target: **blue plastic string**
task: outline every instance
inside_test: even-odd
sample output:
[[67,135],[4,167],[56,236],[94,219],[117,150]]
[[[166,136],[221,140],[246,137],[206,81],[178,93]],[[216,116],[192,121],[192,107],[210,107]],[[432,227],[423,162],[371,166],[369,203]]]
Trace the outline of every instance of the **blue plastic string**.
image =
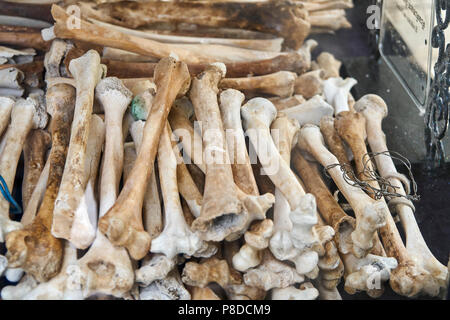
[[13,206],[10,209],[10,213],[17,214],[18,214],[22,213],[22,209],[14,199],[11,194],[5,181],[3,177],[0,174],[0,191],[5,199]]

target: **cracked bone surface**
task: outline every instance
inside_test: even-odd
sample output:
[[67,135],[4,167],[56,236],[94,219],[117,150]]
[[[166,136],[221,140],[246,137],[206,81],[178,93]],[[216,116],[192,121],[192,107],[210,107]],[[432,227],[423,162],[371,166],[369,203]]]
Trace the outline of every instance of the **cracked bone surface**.
[[[225,65],[221,63],[211,65],[202,73],[193,79],[190,94],[197,120],[202,122],[202,135],[206,173],[205,188],[200,216],[193,221],[192,229],[201,232],[203,240],[221,241],[229,235],[242,230],[246,222],[243,205],[238,195],[237,187],[234,182],[227,145],[217,98],[219,81],[226,75]],[[221,184],[221,188],[216,187]]]
[[[413,282],[413,287],[410,283],[405,287],[396,285],[395,289],[409,296],[416,295],[422,291],[430,294],[437,293],[438,289],[443,290],[448,284],[448,269],[436,259],[426,244],[421,233],[414,215],[414,210],[410,203],[400,201],[394,205],[406,234],[406,248],[408,259],[414,263],[413,265],[407,264],[408,260],[404,261],[405,255],[401,239],[396,236],[392,235],[391,245],[386,248],[387,254],[396,253],[393,256],[397,258],[399,263],[399,269],[403,269],[405,275],[411,274]],[[366,95],[359,100],[355,105],[355,110],[363,115],[366,119],[367,138],[372,151],[376,153],[388,151],[386,143],[386,137],[382,129],[382,119],[387,116],[388,109],[386,104],[381,97],[374,95]],[[379,173],[384,178],[388,179],[391,184],[396,188],[395,192],[405,195],[405,189],[408,185],[403,185],[404,179],[397,171],[393,162],[392,158],[386,155],[377,155],[375,159]],[[414,279],[414,265],[416,269],[421,268],[425,269],[436,282],[436,286],[435,290],[430,292],[426,287],[420,288],[420,278]],[[427,286],[426,281],[422,285]],[[400,274],[402,271],[395,271]]]
[[304,281],[304,276],[297,273],[296,269],[283,262],[276,259],[269,250],[265,249],[262,262],[258,267],[251,269],[244,274],[243,278],[246,285],[262,289],[266,291],[275,288],[284,288]]
[[333,107],[324,100],[322,96],[316,95],[302,104],[292,107],[281,110],[289,118],[297,120],[300,126],[307,124],[314,124],[319,125],[319,124],[323,116],[331,116],[334,111]]
[[[390,214],[388,208],[383,202],[374,200],[364,193],[362,190],[347,183],[343,177],[341,170],[337,167],[329,167],[328,172],[355,212],[356,220],[356,227],[351,236],[353,243],[352,249],[354,254],[358,257],[363,257],[371,250],[374,245],[373,239],[378,229],[385,224],[386,215]],[[325,147],[323,138],[318,127],[314,125],[304,125],[300,131],[298,145],[302,150],[306,151],[310,154],[325,167],[331,166],[339,163],[335,156]]]
[[234,89],[242,91],[247,96],[254,96],[260,94],[265,94],[284,98],[292,96],[294,92],[294,86],[297,76],[294,72],[284,71],[278,71],[280,72],[261,76],[238,78],[226,78],[221,80],[219,87],[222,89]]
[[148,256],[144,258],[141,267],[135,271],[135,279],[138,284],[143,287],[149,286],[153,281],[158,280],[164,279],[167,275],[175,266],[175,258],[169,258],[163,254],[152,254],[151,258]]
[[171,107],[177,95],[186,92],[191,82],[186,64],[176,61],[172,56],[160,60],[155,71],[155,82],[158,89],[145,125],[142,140],[135,163],[114,205],[99,221],[99,229],[116,246],[126,246],[133,259],[140,259],[146,255],[150,247],[150,235],[143,230],[142,219],[133,219],[138,215],[142,214],[142,205],[145,192],[152,170],[152,165],[155,160],[160,136],[164,128]]
[[[153,167],[149,182],[146,188],[143,204],[143,222],[146,230],[149,234],[152,239],[156,238],[161,232],[163,228],[161,205],[156,176],[155,168]],[[145,123],[144,121],[139,120],[132,123],[130,127],[130,132],[136,147],[138,151],[141,145],[141,144]]]
[[177,186],[177,161],[173,152],[168,122],[161,135],[158,152],[158,165],[160,182],[163,199],[165,216],[165,225],[163,230],[159,236],[152,240],[150,251],[156,253],[163,253],[167,258],[172,259],[179,254],[183,254],[191,256],[201,249],[205,244],[199,237],[197,233],[192,231],[186,222],[184,218]]
[[69,146],[66,158],[66,164],[55,203],[53,215],[52,234],[59,238],[70,239],[72,226],[74,219],[74,214],[83,196],[87,181],[83,179],[86,156],[86,146],[89,134],[89,129],[92,113],[95,87],[100,80],[104,71],[100,63],[100,57],[96,51],[91,50],[82,56],[70,62],[69,69],[76,82],[76,101]]
[[45,165],[47,152],[51,144],[51,136],[44,130],[39,129],[35,130],[32,130],[27,137],[23,150],[24,156],[24,177],[22,183],[22,199],[23,209],[26,210],[26,207],[39,179],[41,173]]
[[24,73],[20,70],[16,68],[8,68],[4,69],[0,69],[0,88],[18,89],[22,89],[22,83],[25,77]]
[[[70,127],[73,117],[75,102],[75,89],[65,84],[58,84],[49,88],[46,95],[47,108],[52,118],[51,123],[52,145],[49,157],[49,170],[45,193],[35,218],[21,230],[10,233],[6,238],[7,254],[11,267],[21,268],[41,282],[47,281],[59,272],[63,256],[63,245],[60,239],[55,238],[51,233],[54,205],[61,181],[65,161],[70,138]],[[55,42],[46,58],[48,77],[59,76],[57,72],[61,56],[65,49],[65,42]]]
[[323,89],[323,93],[327,102],[334,107],[334,114],[337,115],[343,111],[350,111],[349,106],[348,99],[351,88],[357,84],[356,80],[352,78],[346,78],[345,80],[341,78],[330,78],[324,81]]
[[140,287],[140,300],[191,300],[191,295],[188,290],[184,287],[177,269],[173,269],[167,276],[162,279],[156,280],[146,287]]
[[240,249],[239,252],[234,255],[232,259],[232,263],[234,268],[239,271],[244,272],[251,268],[255,267],[261,262],[263,250],[269,246],[269,240],[272,235],[273,231],[273,223],[271,219],[266,219],[264,220],[255,222],[250,228],[244,235],[245,243]]
[[307,11],[303,8],[303,4],[286,1],[270,2],[272,1],[235,3],[201,2],[177,2],[156,1],[148,3],[143,2],[134,4],[116,3],[94,6],[88,3],[81,3],[82,15],[118,25],[134,29],[160,23],[170,24],[176,26],[180,24],[192,24],[209,27],[220,27],[246,29],[265,32],[285,38],[285,45],[294,49],[298,49],[308,35],[310,28]]
[[[33,97],[29,97],[26,99],[18,99],[15,103],[11,115],[11,122],[4,136],[5,142],[0,158],[0,174],[4,179],[9,190],[13,191],[13,185],[17,167],[22,150],[27,136],[31,129],[45,128],[48,119],[44,104],[42,106],[39,101]],[[10,220],[9,215],[9,203],[4,197],[0,197],[0,242],[4,242],[6,235],[10,232],[16,230],[21,229],[22,225],[18,222]]]
[[72,267],[76,265],[77,261],[76,259],[77,255],[76,248],[71,245],[69,241],[65,241],[64,250],[64,258],[60,272],[54,277],[47,282],[43,282],[38,285],[21,297],[22,300],[82,300],[82,294],[81,289],[77,283],[70,281],[73,277],[81,276]]

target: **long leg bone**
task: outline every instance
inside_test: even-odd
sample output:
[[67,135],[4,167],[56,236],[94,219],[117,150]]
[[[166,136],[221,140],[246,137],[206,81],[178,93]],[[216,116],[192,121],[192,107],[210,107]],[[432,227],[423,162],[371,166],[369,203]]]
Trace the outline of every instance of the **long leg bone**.
[[124,114],[132,98],[132,94],[122,83],[119,79],[111,77],[101,79],[96,88],[96,96],[103,106],[105,113],[106,136],[105,149],[103,160],[103,164],[100,183],[100,204],[99,208],[101,216],[107,212],[112,206],[116,200],[119,187],[120,177],[122,173],[123,163],[123,150],[122,123]]
[[201,248],[202,242],[196,233],[192,232],[184,219],[181,206],[177,185],[177,167],[176,158],[173,152],[168,124],[161,135],[158,152],[158,163],[161,188],[164,201],[165,219],[165,227],[160,235],[152,241],[151,247],[151,251],[157,253],[164,253],[169,259],[173,259],[176,255],[181,253],[191,256]]
[[[7,237],[8,258],[12,267],[20,267],[24,269],[39,281],[46,281],[58,273],[61,265],[63,250],[61,240],[57,239],[50,233],[53,217],[54,204],[60,185],[70,137],[70,126],[73,116],[75,101],[75,91],[71,86],[64,84],[58,84],[48,89],[46,97],[48,111],[52,117],[51,127],[52,133],[52,147],[49,157],[49,172],[47,182],[47,188],[42,203],[36,216],[31,223],[26,225],[25,229],[11,233]],[[54,56],[64,52],[65,47],[64,43],[55,43],[47,58],[47,70],[50,76],[56,76],[57,67],[51,63],[59,65],[60,60]]]
[[32,130],[28,136],[23,149],[24,155],[24,178],[22,184],[22,201],[24,210],[26,210],[29,200],[38,181],[41,173],[45,165],[47,149],[50,145],[51,141],[50,135],[44,130],[36,129],[38,130]]
[[146,187],[150,178],[153,164],[155,159],[160,135],[166,123],[167,117],[175,97],[180,93],[184,93],[189,86],[190,80],[187,65],[172,58],[164,58],[158,64],[155,74],[155,80],[158,90],[150,113],[147,119],[140,149],[131,173],[114,205],[99,221],[99,230],[108,237],[113,244],[126,247],[134,259],[140,259],[146,255],[150,247],[150,236],[144,230],[142,223],[142,218],[138,218],[142,213],[142,205]]
[[294,84],[297,76],[294,72],[284,71],[278,71],[280,72],[262,76],[239,78],[226,78],[221,80],[219,88],[224,89],[230,88],[242,91],[247,95],[264,94],[282,97],[290,97],[294,92]]
[[223,122],[226,133],[226,140],[232,168],[234,180],[237,186],[242,192],[238,191],[243,199],[244,206],[248,212],[246,226],[239,232],[228,236],[227,240],[235,238],[242,234],[254,220],[260,220],[265,218],[266,211],[274,201],[272,194],[267,194],[260,196],[259,192],[250,162],[249,156],[247,151],[244,133],[242,128],[241,117],[241,105],[244,99],[244,95],[238,91],[233,89],[224,90],[220,95],[220,108]]
[[69,70],[75,79],[77,88],[75,109],[71,132],[70,142],[66,160],[66,163],[59,190],[55,203],[53,216],[52,233],[55,236],[60,238],[69,239],[74,218],[74,214],[83,195],[87,181],[84,182],[83,175],[86,157],[86,146],[89,134],[89,128],[93,105],[95,87],[102,76],[103,71],[100,62],[100,57],[96,51],[91,50],[81,57],[73,60],[70,63]]
[[[335,232],[334,238],[343,261],[345,268],[345,277],[346,281],[345,288],[347,292],[354,293],[357,291],[365,291],[372,297],[377,297],[383,292],[381,276],[378,288],[370,286],[370,280],[375,278],[379,275],[387,273],[389,277],[390,270],[395,268],[397,265],[396,259],[372,255],[370,259],[360,259],[353,256],[351,234],[353,231],[356,223],[354,219],[345,213],[336,201],[324,183],[317,168],[307,161],[301,154],[299,150],[294,150],[293,163],[294,167],[300,175],[308,191],[315,195],[321,215],[327,223],[334,228]],[[359,269],[370,264],[373,267],[365,267],[366,273],[359,273]],[[383,277],[387,280],[390,278],[384,275]],[[380,263],[373,263],[376,261]]]
[[[399,215],[406,234],[406,250],[411,260],[419,267],[427,270],[436,281],[441,290],[447,286],[448,276],[448,269],[437,260],[433,255],[426,244],[421,234],[414,216],[414,210],[409,204],[399,202],[395,207]],[[366,124],[368,139],[372,152],[383,152],[388,151],[386,143],[386,139],[381,126],[382,120],[387,114],[387,107],[384,101],[380,97],[373,95],[367,95],[360,99],[355,106],[355,110],[361,113],[366,119]],[[388,156],[378,154],[375,158],[380,175],[389,180],[396,189],[395,192],[405,195],[404,185],[402,184],[403,178],[399,176],[392,159]],[[401,247],[394,236],[393,248],[386,248],[387,253],[394,253],[398,250],[395,246]],[[418,290],[411,290],[408,295],[414,295]],[[400,268],[404,262],[399,259]],[[399,288],[403,293],[407,293],[403,288]],[[414,267],[408,266],[412,269]]]
[[[203,127],[202,131],[206,165],[206,177],[204,197],[200,216],[192,223],[192,229],[204,233],[204,240],[221,241],[230,234],[241,230],[245,220],[243,212],[243,206],[239,198],[236,186],[234,182],[223,127],[217,100],[218,82],[225,76],[226,70],[224,64],[216,64],[211,66],[193,80],[190,97],[194,107],[197,119],[202,122]],[[220,184],[221,188],[216,187]]]
[[287,199],[292,210],[295,210],[301,203],[299,195],[305,194],[303,189],[287,163],[283,160],[274,143],[270,134],[269,128],[277,113],[276,109],[269,100],[261,98],[255,98],[247,102],[241,110],[244,125],[251,142],[257,153],[265,172],[270,178],[275,185]]
[[335,128],[335,119],[331,116],[324,116],[320,121],[320,129],[326,143],[331,152],[336,156],[340,164],[344,165],[350,163],[344,144],[342,140],[338,134]]
[[56,20],[56,24],[52,30],[56,37],[60,38],[82,40],[116,48],[152,57],[161,58],[170,54],[173,52],[183,61],[189,64],[212,63],[219,60],[228,63],[257,61],[282,57],[287,58],[293,55],[299,56],[298,52],[288,53],[272,52],[244,49],[220,45],[200,44],[169,44],[125,34],[119,31],[113,30],[103,27],[94,25],[82,20],[78,20],[82,27],[75,30],[67,27],[67,22],[69,15],[61,8],[56,5],[52,7],[52,14]]
[[[357,221],[356,228],[351,235],[353,243],[353,252],[358,257],[364,257],[374,244],[373,239],[377,229],[384,225],[386,214],[389,214],[387,207],[383,202],[373,200],[369,197],[360,189],[350,185],[345,181],[339,168],[333,166],[327,170],[352,207],[355,213]],[[337,164],[338,162],[335,156],[328,151],[324,145],[323,138],[318,127],[313,125],[305,125],[300,131],[299,140],[298,144],[300,148],[310,153],[325,167]]]
[[84,178],[87,182],[86,188],[75,213],[70,236],[70,242],[79,249],[85,249],[92,244],[95,238],[98,213],[96,198],[96,184],[100,160],[102,148],[105,138],[105,125],[103,120],[97,115],[93,115],[91,119],[90,129],[86,151],[86,157],[84,173]]
[[[81,286],[83,297],[86,298],[96,294],[105,294],[112,295],[116,297],[122,297],[132,288],[134,275],[132,264],[128,255],[126,249],[113,246],[108,239],[97,230],[95,240],[86,254],[79,260],[77,265],[72,267],[73,268],[70,280],[73,284]],[[112,140],[108,139],[108,145],[106,148],[111,148],[110,143],[117,144],[121,144],[123,140]],[[97,205],[94,197],[89,205],[97,211]],[[103,126],[103,138],[96,140],[103,140],[105,134]],[[100,119],[97,115],[91,120]],[[96,136],[102,136],[100,132]],[[116,175],[114,179],[120,179]],[[110,182],[115,185],[115,181]],[[90,183],[87,188],[91,188]],[[100,145],[97,149],[101,149]]]
[[303,9],[303,5],[286,1],[250,3],[174,2],[155,1],[150,3],[126,4],[109,4],[101,5],[95,8],[87,4],[81,6],[83,15],[134,29],[138,27],[158,23],[166,23],[175,24],[186,23],[212,27],[233,27],[241,29],[247,29],[271,33],[285,38],[285,45],[297,50],[301,45],[309,32],[309,25],[306,10]]
[[[155,170],[153,168],[149,183],[146,188],[143,205],[144,215],[144,223],[147,231],[152,239],[156,238],[161,232],[163,228],[162,214],[161,210],[161,206],[157,183]],[[133,123],[130,128],[130,132],[137,148],[139,150],[141,144],[142,138],[145,122],[140,120]]]
[[230,69],[229,76],[242,77],[250,74],[263,75],[283,70],[301,73],[310,68],[310,51],[318,43],[313,40],[308,40],[298,51],[286,52],[273,52],[249,50],[218,45],[178,45],[161,43],[128,35],[102,27],[93,25],[81,20],[81,28],[73,29],[67,28],[67,21],[70,17],[64,10],[57,6],[53,6],[52,13],[57,22],[51,31],[55,33],[51,36],[84,41],[103,46],[109,46],[144,55],[148,55],[160,58],[167,56],[172,53],[176,54],[179,58],[187,63],[194,73],[200,72],[209,64],[218,61],[225,61]]
[[[12,190],[15,175],[20,156],[26,137],[31,129],[44,128],[47,122],[47,113],[41,104],[37,100],[30,98],[17,100],[13,108],[11,115],[11,122],[5,135],[5,139],[6,143],[0,156],[0,173],[4,179],[9,189]],[[0,201],[0,242],[4,241],[6,235],[10,232],[15,230],[22,229],[22,224],[9,220],[9,202],[1,196]]]
[[25,275],[16,286],[6,286],[2,289],[1,294],[1,298],[5,300],[20,300],[28,293],[38,286],[38,282],[35,280],[33,276],[29,275]]
[[202,36],[202,37],[177,35],[172,34],[158,33],[158,30],[147,30],[143,31],[121,27],[116,25],[103,22],[93,19],[88,19],[89,21],[97,25],[102,26],[128,34],[165,43],[192,44],[215,44],[248,49],[267,51],[277,52],[281,51],[281,46],[284,40],[281,38],[259,39],[238,39]]

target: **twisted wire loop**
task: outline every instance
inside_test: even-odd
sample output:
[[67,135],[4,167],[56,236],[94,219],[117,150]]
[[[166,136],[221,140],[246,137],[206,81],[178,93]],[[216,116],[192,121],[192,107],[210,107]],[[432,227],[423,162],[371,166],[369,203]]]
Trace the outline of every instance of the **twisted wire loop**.
[[[336,167],[340,167],[344,181],[350,185],[361,189],[370,194],[373,194],[376,200],[386,197],[388,201],[388,206],[393,207],[399,204],[405,204],[415,210],[412,201],[419,201],[420,197],[417,193],[417,184],[412,173],[410,161],[399,153],[394,151],[384,151],[382,152],[372,152],[366,153],[363,157],[363,171],[357,175],[349,164],[342,164],[336,163],[324,167],[324,174],[329,178],[328,170]],[[376,156],[387,156],[399,162],[406,167],[412,186],[413,194],[410,194],[409,180],[405,176],[399,175],[390,175],[387,177],[382,177],[374,170],[370,169],[369,163],[370,163],[374,160]],[[399,187],[394,186],[389,180],[391,178],[398,178],[405,186],[405,195],[397,192],[396,191]],[[377,181],[380,187],[379,189],[374,187],[369,183],[373,181]],[[359,179],[358,175],[364,177],[364,180]]]
[[[445,152],[442,140],[445,136],[448,130],[449,124],[449,114],[450,96],[449,92],[450,78],[450,44],[446,45],[445,32],[450,22],[450,0],[435,0],[435,5],[437,25],[433,29],[431,41],[432,46],[439,49],[439,54],[438,59],[434,67],[434,79],[428,97],[427,107],[425,119],[426,124],[425,131],[425,139],[427,155],[426,156],[427,163],[429,168],[433,168],[443,166],[445,162]],[[445,19],[443,19],[443,11],[445,11]]]
[[14,214],[18,214],[22,213],[22,209],[14,199],[11,194],[5,181],[3,177],[0,174],[0,191],[2,195],[11,205],[10,212]]

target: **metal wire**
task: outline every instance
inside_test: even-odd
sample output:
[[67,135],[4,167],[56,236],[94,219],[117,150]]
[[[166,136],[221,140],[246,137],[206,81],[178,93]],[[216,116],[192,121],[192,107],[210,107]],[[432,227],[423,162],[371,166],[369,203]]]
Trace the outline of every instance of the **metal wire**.
[[[349,164],[341,164],[337,163],[324,167],[324,172],[327,177],[330,177],[328,170],[339,166],[345,182],[350,185],[361,189],[370,194],[373,194],[375,199],[378,200],[384,197],[390,198],[405,198],[411,201],[416,201],[420,200],[420,196],[417,193],[417,184],[413,176],[411,168],[411,164],[408,159],[397,152],[393,151],[383,151],[385,152],[367,153],[363,156],[363,172],[357,175],[353,169]],[[371,166],[369,165],[376,156],[387,156],[398,161],[407,168],[410,181],[411,181],[413,194],[409,194],[408,192],[404,195],[395,191],[400,188],[395,186],[389,181],[389,178],[383,178],[374,170],[370,169]],[[370,182],[377,181],[380,188],[373,187]],[[359,179],[358,175],[366,178],[363,180]],[[409,191],[409,187],[405,186],[405,190]]]

